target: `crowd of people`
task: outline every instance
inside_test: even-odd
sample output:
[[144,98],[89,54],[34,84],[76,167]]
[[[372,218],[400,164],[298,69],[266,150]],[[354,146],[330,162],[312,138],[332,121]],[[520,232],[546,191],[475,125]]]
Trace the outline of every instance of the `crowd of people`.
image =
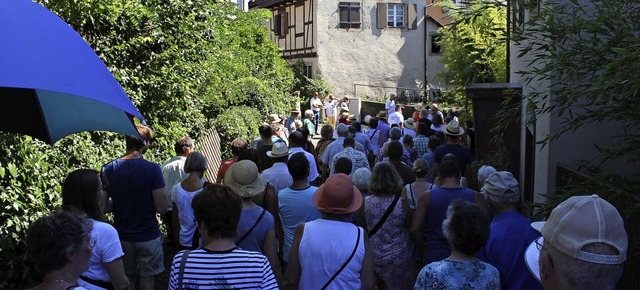
[[[259,129],[260,137],[249,141],[238,138],[231,142],[232,158],[223,161],[216,176],[204,176],[210,163],[202,153],[195,151],[193,140],[186,136],[175,141],[175,156],[161,166],[143,158],[154,132],[147,126],[135,125],[141,138],[127,137],[125,155],[103,166],[102,171],[79,169],[69,174],[62,188],[63,209],[37,220],[29,229],[27,240],[28,254],[44,281],[33,289],[154,289],[155,276],[165,271],[162,234],[156,214],[160,214],[175,255],[169,270],[169,289],[563,289],[614,289],[625,261],[628,241],[621,217],[613,206],[596,195],[573,197],[556,207],[546,223],[532,223],[518,211],[522,199],[519,184],[511,173],[483,165],[473,181],[474,136],[472,121],[462,126],[452,111],[445,118],[434,103],[427,109],[417,103],[415,115],[405,119],[393,93],[380,114],[364,117],[364,125],[348,117],[348,98],[337,101],[331,95],[323,102],[315,93],[301,121],[299,107],[292,108],[289,118],[271,114]],[[328,117],[328,124],[320,126],[318,118],[322,109]],[[113,224],[108,223],[104,213],[113,212]],[[311,139],[316,133],[321,137],[315,146]],[[480,192],[469,188],[476,181]],[[347,119],[335,121],[344,112]]]

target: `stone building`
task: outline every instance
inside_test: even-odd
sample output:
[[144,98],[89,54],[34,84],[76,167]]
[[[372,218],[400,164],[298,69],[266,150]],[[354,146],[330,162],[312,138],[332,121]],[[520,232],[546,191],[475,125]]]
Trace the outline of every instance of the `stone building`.
[[[324,80],[333,85],[335,94],[339,96],[346,95],[357,97],[384,97],[390,92],[417,97],[425,92],[438,86],[434,75],[443,69],[440,59],[440,48],[435,44],[437,27],[447,24],[442,9],[418,0],[387,0],[383,2],[364,0],[350,2],[307,0],[290,1],[278,0],[257,0],[249,4],[251,9],[264,8],[272,11],[273,16],[269,24],[272,32],[272,38],[282,50],[283,57],[291,63],[301,60],[305,63],[307,76],[315,78],[321,75]],[[427,13],[427,6],[437,12]]]

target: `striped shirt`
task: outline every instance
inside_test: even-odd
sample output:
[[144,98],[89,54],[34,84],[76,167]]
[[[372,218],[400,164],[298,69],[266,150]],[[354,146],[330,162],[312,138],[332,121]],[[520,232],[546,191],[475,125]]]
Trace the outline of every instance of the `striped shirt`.
[[[226,251],[211,251],[200,248],[189,253],[184,269],[182,284],[182,289],[279,289],[270,265],[266,257],[258,252],[248,251],[237,248]],[[169,289],[177,289],[181,262],[184,250],[175,256],[172,263],[169,281]]]

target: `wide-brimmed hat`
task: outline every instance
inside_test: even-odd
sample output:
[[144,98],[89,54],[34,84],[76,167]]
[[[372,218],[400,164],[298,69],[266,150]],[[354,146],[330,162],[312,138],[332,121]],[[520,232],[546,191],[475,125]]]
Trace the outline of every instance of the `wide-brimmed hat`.
[[423,103],[418,103],[414,105],[415,110],[420,111],[424,108],[424,107]]
[[348,119],[351,120],[355,121],[356,119],[355,115],[348,115]]
[[463,128],[461,128],[457,120],[453,119],[455,120],[452,120],[448,123],[444,132],[446,135],[455,136],[459,136],[464,135],[464,131],[465,132]]
[[277,158],[287,156],[289,152],[289,150],[287,146],[284,142],[274,142],[273,146],[271,151],[267,151],[267,156],[274,158]]
[[362,194],[347,175],[341,173],[330,176],[324,183],[315,192],[312,199],[315,206],[318,210],[328,213],[335,214],[345,214],[355,212],[362,206],[363,200]]
[[387,119],[387,115],[386,111],[380,111],[377,115],[376,117],[379,118],[383,119]]
[[280,117],[276,114],[271,114],[270,113],[269,118],[270,123],[278,123],[282,121],[282,119],[280,119]]
[[407,118],[403,123],[404,127],[410,129],[415,129],[416,125],[414,122],[415,121],[411,118]]
[[241,160],[231,165],[226,172],[224,178],[224,184],[231,188],[232,190],[242,198],[249,198],[257,195],[264,191],[266,184],[259,173],[258,168],[254,162],[249,160]]
[[[533,228],[541,232],[542,238],[530,243],[525,252],[525,261],[531,272],[540,280],[538,263],[540,252],[536,243],[543,244],[548,243],[558,250],[570,257],[595,264],[616,265],[621,264],[625,261],[628,247],[628,237],[624,227],[624,221],[615,207],[594,193],[590,196],[575,196],[571,197],[554,208],[546,222],[535,222],[531,224]],[[618,253],[609,255],[592,253],[582,250],[585,245],[599,243],[608,245],[616,249]]]

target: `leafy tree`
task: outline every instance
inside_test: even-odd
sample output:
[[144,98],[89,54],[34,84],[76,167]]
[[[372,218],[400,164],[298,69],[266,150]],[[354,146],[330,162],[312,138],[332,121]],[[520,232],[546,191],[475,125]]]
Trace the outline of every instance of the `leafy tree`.
[[[521,47],[520,56],[529,56],[526,69],[521,71],[525,84],[529,84],[532,91],[526,96],[535,112],[532,117],[548,115],[559,128],[540,143],[546,144],[591,124],[600,124],[624,129],[622,133],[613,136],[613,145],[606,147],[597,147],[599,154],[577,164],[582,167],[596,165],[619,158],[626,160],[630,170],[636,171],[640,157],[640,132],[637,128],[640,121],[640,104],[637,100],[640,93],[640,76],[636,73],[640,58],[640,9],[637,0],[546,1],[538,8],[539,1],[520,0],[515,3],[521,6],[532,8],[532,16],[515,38]],[[591,177],[549,195],[546,204],[535,204],[536,209],[541,209],[541,218],[559,203],[573,195],[595,192],[615,205],[624,217],[629,237],[629,249],[627,265],[638,265],[640,237],[636,227],[640,221],[640,206],[637,193],[640,189],[640,183],[637,178],[627,178],[609,173],[592,172]],[[632,267],[624,273],[619,286],[620,290],[637,286],[637,278]],[[542,87],[535,84],[549,84]],[[534,117],[529,122],[537,122]]]
[[305,63],[300,59],[290,66],[294,74],[294,83],[293,90],[299,92],[302,97],[301,101],[305,102],[310,100],[314,92],[318,92],[320,95],[325,96],[332,92],[333,88],[330,84],[323,80],[321,75],[318,75],[315,79],[307,77],[305,73]]
[[468,111],[469,101],[466,97],[466,86],[470,83],[483,83],[504,82],[506,78],[506,5],[504,1],[492,0],[471,1],[460,7],[449,0],[441,2],[442,6],[454,20],[452,24],[439,29],[440,39],[439,43],[443,48],[443,56],[442,61],[445,67],[444,71],[436,76],[441,79],[447,84],[448,89],[445,93],[444,98],[464,106]]
[[[257,128],[267,113],[284,113],[294,100],[290,99],[294,76],[287,64],[280,56],[280,51],[269,38],[269,32],[264,23],[271,16],[268,11],[261,10],[245,13],[228,1],[212,0],[72,0],[62,1],[40,0],[40,2],[70,24],[94,49],[124,88],[156,134],[146,158],[159,163],[173,155],[173,142],[178,136],[187,135],[197,138],[214,125],[222,136],[223,148],[235,137],[249,138],[257,134]],[[100,168],[103,164],[121,155],[124,151],[123,137],[110,133],[82,133],[67,137],[52,147],[29,137],[0,132],[0,254],[0,289],[25,289],[32,285],[35,276],[24,257],[24,239],[27,226],[37,218],[59,205],[61,185],[67,173],[78,168]]]

